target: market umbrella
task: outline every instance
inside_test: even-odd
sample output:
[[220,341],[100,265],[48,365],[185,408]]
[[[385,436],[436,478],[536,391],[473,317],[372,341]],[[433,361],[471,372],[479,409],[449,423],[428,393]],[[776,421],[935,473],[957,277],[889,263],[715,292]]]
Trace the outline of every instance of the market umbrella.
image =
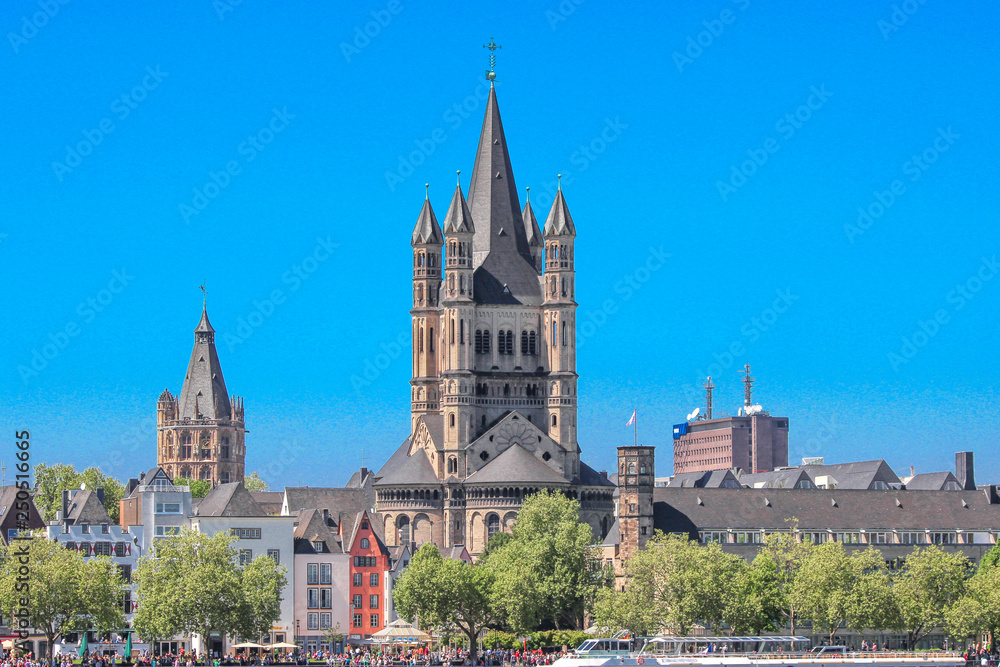
[[132,633],[128,631],[127,636],[125,650],[125,658],[127,661],[131,661],[132,651]]
[[83,638],[80,644],[78,655],[82,658],[87,651],[88,647],[88,636],[86,630],[83,634]]
[[4,640],[0,645],[3,649],[11,649],[15,646],[13,640],[8,639],[10,640]]
[[233,645],[232,648],[265,648],[265,646],[261,644],[252,642],[243,642],[238,644]]
[[419,643],[431,639],[428,634],[414,627],[409,623],[402,619],[398,619],[390,623],[386,628],[372,634],[372,639],[376,641],[388,643]]
[[299,647],[295,644],[284,642],[279,642],[267,646],[264,648],[274,649],[289,648],[293,649]]

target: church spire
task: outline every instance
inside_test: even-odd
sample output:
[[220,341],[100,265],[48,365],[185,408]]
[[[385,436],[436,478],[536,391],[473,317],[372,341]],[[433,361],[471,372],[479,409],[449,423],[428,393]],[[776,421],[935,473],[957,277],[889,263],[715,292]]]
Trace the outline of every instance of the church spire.
[[228,420],[232,418],[231,404],[219,361],[214,339],[215,330],[210,323],[204,303],[200,320],[195,330],[195,342],[182,389],[178,398],[179,417],[193,419]]
[[542,233],[530,203],[530,186],[526,190],[526,201],[522,216],[524,227],[534,266],[540,274],[542,271],[542,257],[544,244]]
[[443,243],[441,230],[429,200],[429,192],[428,192],[414,228],[411,240],[411,246],[424,245],[440,245]]

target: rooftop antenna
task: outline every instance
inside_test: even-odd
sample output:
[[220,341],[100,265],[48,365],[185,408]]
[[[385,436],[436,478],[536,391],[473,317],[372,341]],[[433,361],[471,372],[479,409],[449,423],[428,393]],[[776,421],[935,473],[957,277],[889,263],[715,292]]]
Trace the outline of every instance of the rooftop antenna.
[[743,371],[739,372],[745,376],[743,381],[745,387],[744,391],[745,395],[744,400],[744,407],[749,408],[752,404],[752,386],[755,380],[750,373],[751,368],[749,363],[746,363]]
[[496,58],[495,51],[503,47],[495,43],[495,39],[491,36],[491,42],[487,45],[483,45],[483,48],[488,48],[491,52],[489,57],[490,69],[485,73],[486,78],[492,82],[495,80],[495,70],[494,72]]
[[704,388],[706,392],[706,419],[710,421],[713,417],[713,398],[712,393],[715,386],[712,382],[711,376],[708,376],[707,380],[704,384]]

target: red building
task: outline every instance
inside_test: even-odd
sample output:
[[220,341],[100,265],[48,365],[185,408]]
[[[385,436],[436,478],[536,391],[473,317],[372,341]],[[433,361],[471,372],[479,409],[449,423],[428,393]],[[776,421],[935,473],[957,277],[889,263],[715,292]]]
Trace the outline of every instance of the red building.
[[375,532],[367,511],[357,515],[349,542],[351,584],[350,588],[351,604],[351,619],[349,633],[349,640],[368,639],[373,633],[385,628],[385,601],[384,588],[389,569],[389,552],[383,541]]

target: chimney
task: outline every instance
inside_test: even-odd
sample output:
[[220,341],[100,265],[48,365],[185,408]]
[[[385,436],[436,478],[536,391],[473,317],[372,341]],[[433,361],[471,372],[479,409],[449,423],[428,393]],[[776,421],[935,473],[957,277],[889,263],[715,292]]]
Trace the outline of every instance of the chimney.
[[322,512],[322,516],[324,524],[328,526],[329,524],[329,509],[323,507]]
[[100,504],[104,505],[104,491],[103,487],[99,487],[96,491],[97,498]]
[[70,491],[65,489],[62,492],[62,517],[67,517],[69,508]]
[[911,478],[915,476],[915,466],[911,465],[910,468],[910,476]]
[[973,452],[957,452],[956,459],[955,473],[958,480],[964,490],[976,490],[974,474],[974,469]]

